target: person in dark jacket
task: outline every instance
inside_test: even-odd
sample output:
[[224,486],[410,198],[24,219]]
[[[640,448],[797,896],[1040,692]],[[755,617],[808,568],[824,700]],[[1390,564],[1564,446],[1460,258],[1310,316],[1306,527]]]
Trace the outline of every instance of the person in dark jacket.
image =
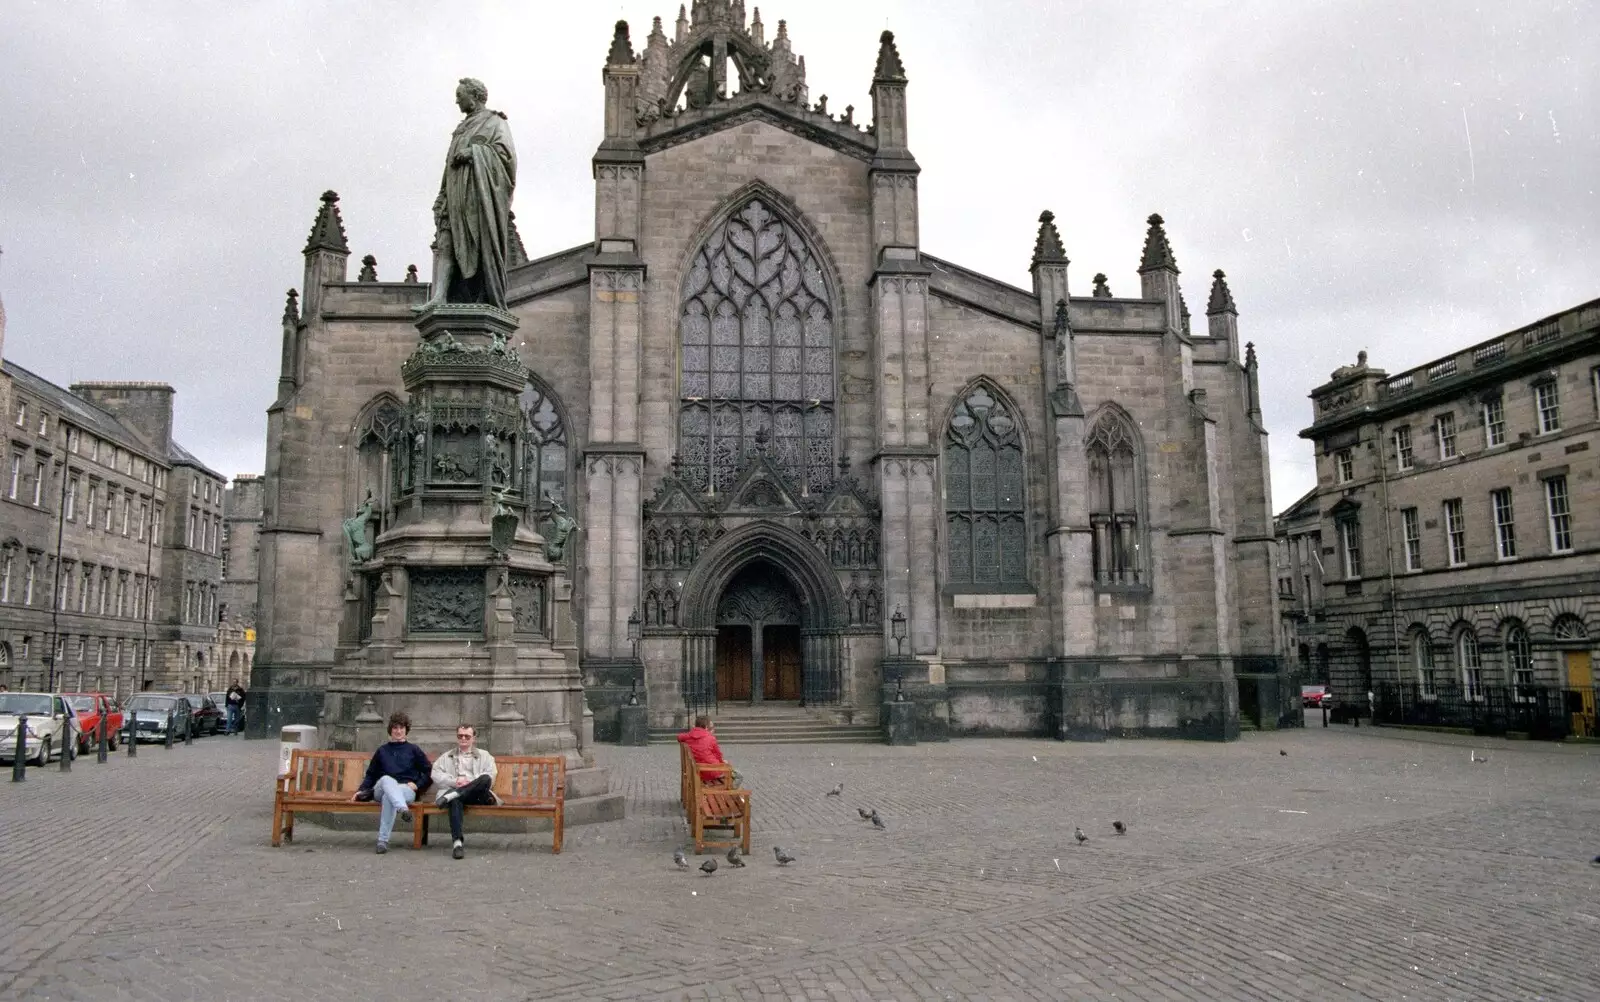
[[381,805],[380,822],[376,847],[377,854],[387,853],[390,836],[397,816],[410,820],[409,806],[431,784],[431,763],[424,751],[407,740],[410,728],[409,715],[397,711],[388,718],[389,741],[379,746],[373,755],[361,784],[352,799],[356,801],[379,800]]
[[225,694],[226,712],[226,729],[225,733],[230,734],[243,731],[243,714],[247,693],[239,680],[235,680]]

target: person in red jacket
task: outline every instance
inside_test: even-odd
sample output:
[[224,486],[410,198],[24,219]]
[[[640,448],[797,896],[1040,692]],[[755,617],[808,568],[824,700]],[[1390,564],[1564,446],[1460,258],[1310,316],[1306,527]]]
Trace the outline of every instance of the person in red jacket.
[[[708,715],[700,715],[695,718],[694,725],[690,730],[677,734],[677,740],[688,747],[695,762],[708,765],[725,763],[714,733],[712,722]],[[716,773],[702,771],[701,778],[703,782],[720,782],[720,776]]]

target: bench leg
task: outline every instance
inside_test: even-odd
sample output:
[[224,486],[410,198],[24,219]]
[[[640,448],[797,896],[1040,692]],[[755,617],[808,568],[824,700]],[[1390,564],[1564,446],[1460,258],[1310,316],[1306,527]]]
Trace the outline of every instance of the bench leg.
[[746,802],[744,812],[742,816],[742,852],[747,855],[751,852],[751,827],[752,813],[748,802]]
[[286,810],[283,815],[283,840],[292,843],[293,838],[294,820],[294,812],[291,810]]
[[564,810],[563,806],[558,806],[553,817],[553,854],[561,854],[564,838]]
[[426,834],[428,826],[428,817],[418,805],[413,812],[413,850],[421,850],[426,843]]
[[282,839],[282,810],[281,803],[275,803],[272,822],[271,841],[272,846],[277,847],[281,845]]

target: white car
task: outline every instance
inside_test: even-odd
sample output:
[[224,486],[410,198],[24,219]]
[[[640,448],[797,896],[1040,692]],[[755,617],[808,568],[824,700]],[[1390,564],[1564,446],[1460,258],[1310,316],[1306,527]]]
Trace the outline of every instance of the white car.
[[59,753],[74,754],[78,737],[75,716],[61,695],[44,693],[8,692],[0,694],[0,761],[11,763],[15,756],[17,745],[17,730],[19,717],[26,719],[24,759],[42,766]]

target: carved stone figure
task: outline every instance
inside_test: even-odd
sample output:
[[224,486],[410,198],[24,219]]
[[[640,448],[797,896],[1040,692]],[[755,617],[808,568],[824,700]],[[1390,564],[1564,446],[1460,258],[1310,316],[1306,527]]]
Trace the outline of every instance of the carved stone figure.
[[546,536],[546,557],[554,563],[563,559],[566,541],[573,531],[578,528],[576,521],[566,512],[563,506],[547,493],[546,498],[552,505],[551,527]]
[[374,515],[373,498],[369,490],[363,503],[352,517],[345,519],[343,523],[343,530],[349,549],[351,563],[360,563],[372,558],[374,546],[366,537],[366,527]]
[[450,303],[484,303],[504,309],[510,225],[509,215],[516,174],[516,154],[504,113],[486,109],[487,87],[479,80],[463,77],[456,91],[456,102],[465,116],[452,135],[440,189],[433,207],[436,227],[433,293],[427,305]]

